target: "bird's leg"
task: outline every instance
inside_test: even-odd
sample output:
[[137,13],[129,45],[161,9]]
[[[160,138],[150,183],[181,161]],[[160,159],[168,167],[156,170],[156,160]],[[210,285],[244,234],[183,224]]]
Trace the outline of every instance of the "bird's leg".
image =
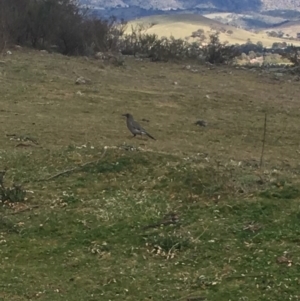
[[136,134],[134,134],[131,138],[137,137],[136,136]]

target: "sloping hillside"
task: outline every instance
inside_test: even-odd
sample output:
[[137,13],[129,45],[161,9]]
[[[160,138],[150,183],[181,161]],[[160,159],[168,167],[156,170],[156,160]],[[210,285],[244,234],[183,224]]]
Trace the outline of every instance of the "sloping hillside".
[[[231,26],[223,24],[200,15],[190,14],[177,14],[175,15],[153,16],[142,18],[129,22],[127,32],[130,32],[132,27],[135,28],[140,25],[144,25],[147,29],[143,31],[152,34],[156,34],[160,37],[164,36],[168,37],[172,35],[176,38],[188,39],[190,41],[194,40],[191,36],[192,32],[196,31],[199,29],[203,29],[206,37],[205,43],[208,39],[209,35],[217,31],[220,31],[220,40],[223,42],[227,41],[231,44],[241,44],[246,43],[249,38],[254,43],[261,41],[266,47],[270,47],[275,42],[287,41],[279,38],[269,37],[265,32],[255,33]],[[300,44],[300,42],[292,42],[295,44]],[[149,24],[154,24],[150,28]]]
[[145,1],[139,0],[81,0],[81,4],[91,5],[95,7],[108,8],[125,7],[134,7],[134,6],[146,9],[166,10],[175,9],[184,9],[207,8],[212,8],[225,10],[233,12],[238,10],[242,11],[279,10],[296,10],[300,11],[300,2],[297,0],[243,0],[245,1],[237,0],[166,0],[162,1],[154,0]]
[[[285,23],[279,26],[273,27],[265,30],[266,32],[269,31],[282,31],[285,35],[289,35],[291,37],[295,38],[297,37],[297,33],[300,33],[300,20],[298,21],[293,21]],[[293,43],[294,45],[294,40]]]

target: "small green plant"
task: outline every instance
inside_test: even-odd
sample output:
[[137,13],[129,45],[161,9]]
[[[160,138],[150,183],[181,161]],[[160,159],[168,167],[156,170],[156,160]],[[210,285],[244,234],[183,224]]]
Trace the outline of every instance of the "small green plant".
[[22,202],[25,200],[26,194],[26,190],[23,189],[21,185],[15,183],[11,186],[13,187],[5,187],[4,183],[4,179],[6,172],[6,170],[4,170],[0,172],[0,200],[3,202],[7,201],[10,202]]
[[67,204],[69,205],[79,203],[81,200],[72,193],[70,194],[66,192],[63,192],[63,194],[61,198],[62,202]]
[[189,237],[185,237],[182,233],[176,233],[176,231],[166,233],[156,233],[146,238],[146,246],[149,252],[155,255],[167,258],[174,258],[175,253],[188,249],[192,247],[192,243]]

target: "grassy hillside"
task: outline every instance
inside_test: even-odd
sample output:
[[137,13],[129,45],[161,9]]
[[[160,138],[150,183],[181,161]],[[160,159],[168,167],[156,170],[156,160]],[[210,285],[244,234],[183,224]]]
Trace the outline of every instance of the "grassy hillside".
[[[118,67],[98,61],[81,58],[70,58],[55,54],[12,50],[13,55],[2,57],[0,65],[1,121],[1,168],[7,167],[4,186],[11,186],[13,182],[23,183],[28,198],[23,202],[2,202],[0,209],[0,300],[7,300],[202,300],[299,300],[299,134],[299,99],[300,86],[289,77],[275,78],[271,75],[230,68],[209,68],[205,66],[192,66],[194,73],[179,64],[164,63],[160,64],[126,59],[124,67]],[[158,141],[131,137],[121,113],[131,112]],[[265,111],[268,115],[263,169],[259,169]],[[205,129],[193,124],[200,117],[209,123]],[[78,75],[88,80],[86,85],[74,85]],[[50,178],[77,165],[78,169]]]
[[281,31],[285,34],[291,35],[290,36],[295,38],[297,37],[297,33],[300,33],[300,20],[298,21],[294,21],[288,22],[280,26],[273,27],[269,29],[265,30],[267,31],[271,31],[273,30],[277,31]]
[[[154,16],[142,18],[130,22],[127,31],[130,32],[132,27],[135,28],[139,24],[144,24],[146,27],[150,24],[155,24],[144,32],[151,33],[155,33],[160,37],[164,36],[168,37],[172,35],[176,38],[183,38],[181,39],[189,38],[189,41],[193,41],[193,38],[190,38],[191,34],[199,29],[203,29],[208,40],[210,34],[211,34],[217,30],[232,30],[232,34],[225,32],[220,34],[220,40],[223,42],[228,41],[231,45],[236,43],[241,44],[246,43],[249,38],[254,43],[260,41],[267,47],[271,47],[274,42],[278,42],[287,41],[277,38],[269,37],[265,32],[255,33],[231,26],[222,24],[214,20],[209,19],[200,15],[190,14],[177,14],[179,15],[158,16]],[[293,44],[300,45],[300,42],[293,41]]]

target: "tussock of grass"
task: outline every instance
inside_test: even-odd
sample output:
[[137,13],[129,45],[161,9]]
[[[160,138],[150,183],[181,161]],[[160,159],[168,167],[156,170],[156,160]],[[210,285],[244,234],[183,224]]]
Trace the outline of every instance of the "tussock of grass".
[[[126,60],[127,71],[123,72],[113,66],[105,67],[105,76],[97,71],[97,63],[58,56],[40,57],[35,53],[25,53],[8,58],[3,88],[3,132],[36,137],[39,146],[15,147],[18,142],[1,135],[1,164],[7,167],[6,183],[21,182],[26,190],[26,200],[12,204],[1,203],[0,216],[1,300],[25,300],[39,298],[43,300],[188,300],[193,298],[212,300],[270,300],[298,298],[299,234],[298,146],[294,142],[298,134],[298,115],[296,98],[300,87],[286,81],[274,84],[271,79],[262,78],[257,74],[225,68],[210,70],[200,66],[201,74],[190,74],[175,64],[155,64]],[[120,113],[131,112],[159,140],[131,139]],[[263,169],[258,169],[263,123],[262,110],[267,108],[270,116],[267,131],[267,137]],[[94,85],[81,87],[75,86],[70,68],[93,80]],[[90,161],[94,163],[47,181],[43,180],[52,175]],[[200,117],[207,119],[210,125],[204,129],[194,126],[193,121]],[[40,82],[35,69],[47,71],[44,84]],[[105,155],[99,162],[104,146],[109,146]],[[121,92],[130,86],[137,93]],[[74,96],[78,90],[85,91],[83,96]],[[21,84],[26,85],[28,90],[19,90]],[[165,80],[158,79],[159,74],[167,76]],[[140,91],[152,91],[157,94],[146,94]],[[174,80],[179,82],[178,86],[171,85]],[[60,80],[50,81],[58,75]],[[56,67],[43,69],[51,64]],[[151,121],[142,122],[143,117]]]

